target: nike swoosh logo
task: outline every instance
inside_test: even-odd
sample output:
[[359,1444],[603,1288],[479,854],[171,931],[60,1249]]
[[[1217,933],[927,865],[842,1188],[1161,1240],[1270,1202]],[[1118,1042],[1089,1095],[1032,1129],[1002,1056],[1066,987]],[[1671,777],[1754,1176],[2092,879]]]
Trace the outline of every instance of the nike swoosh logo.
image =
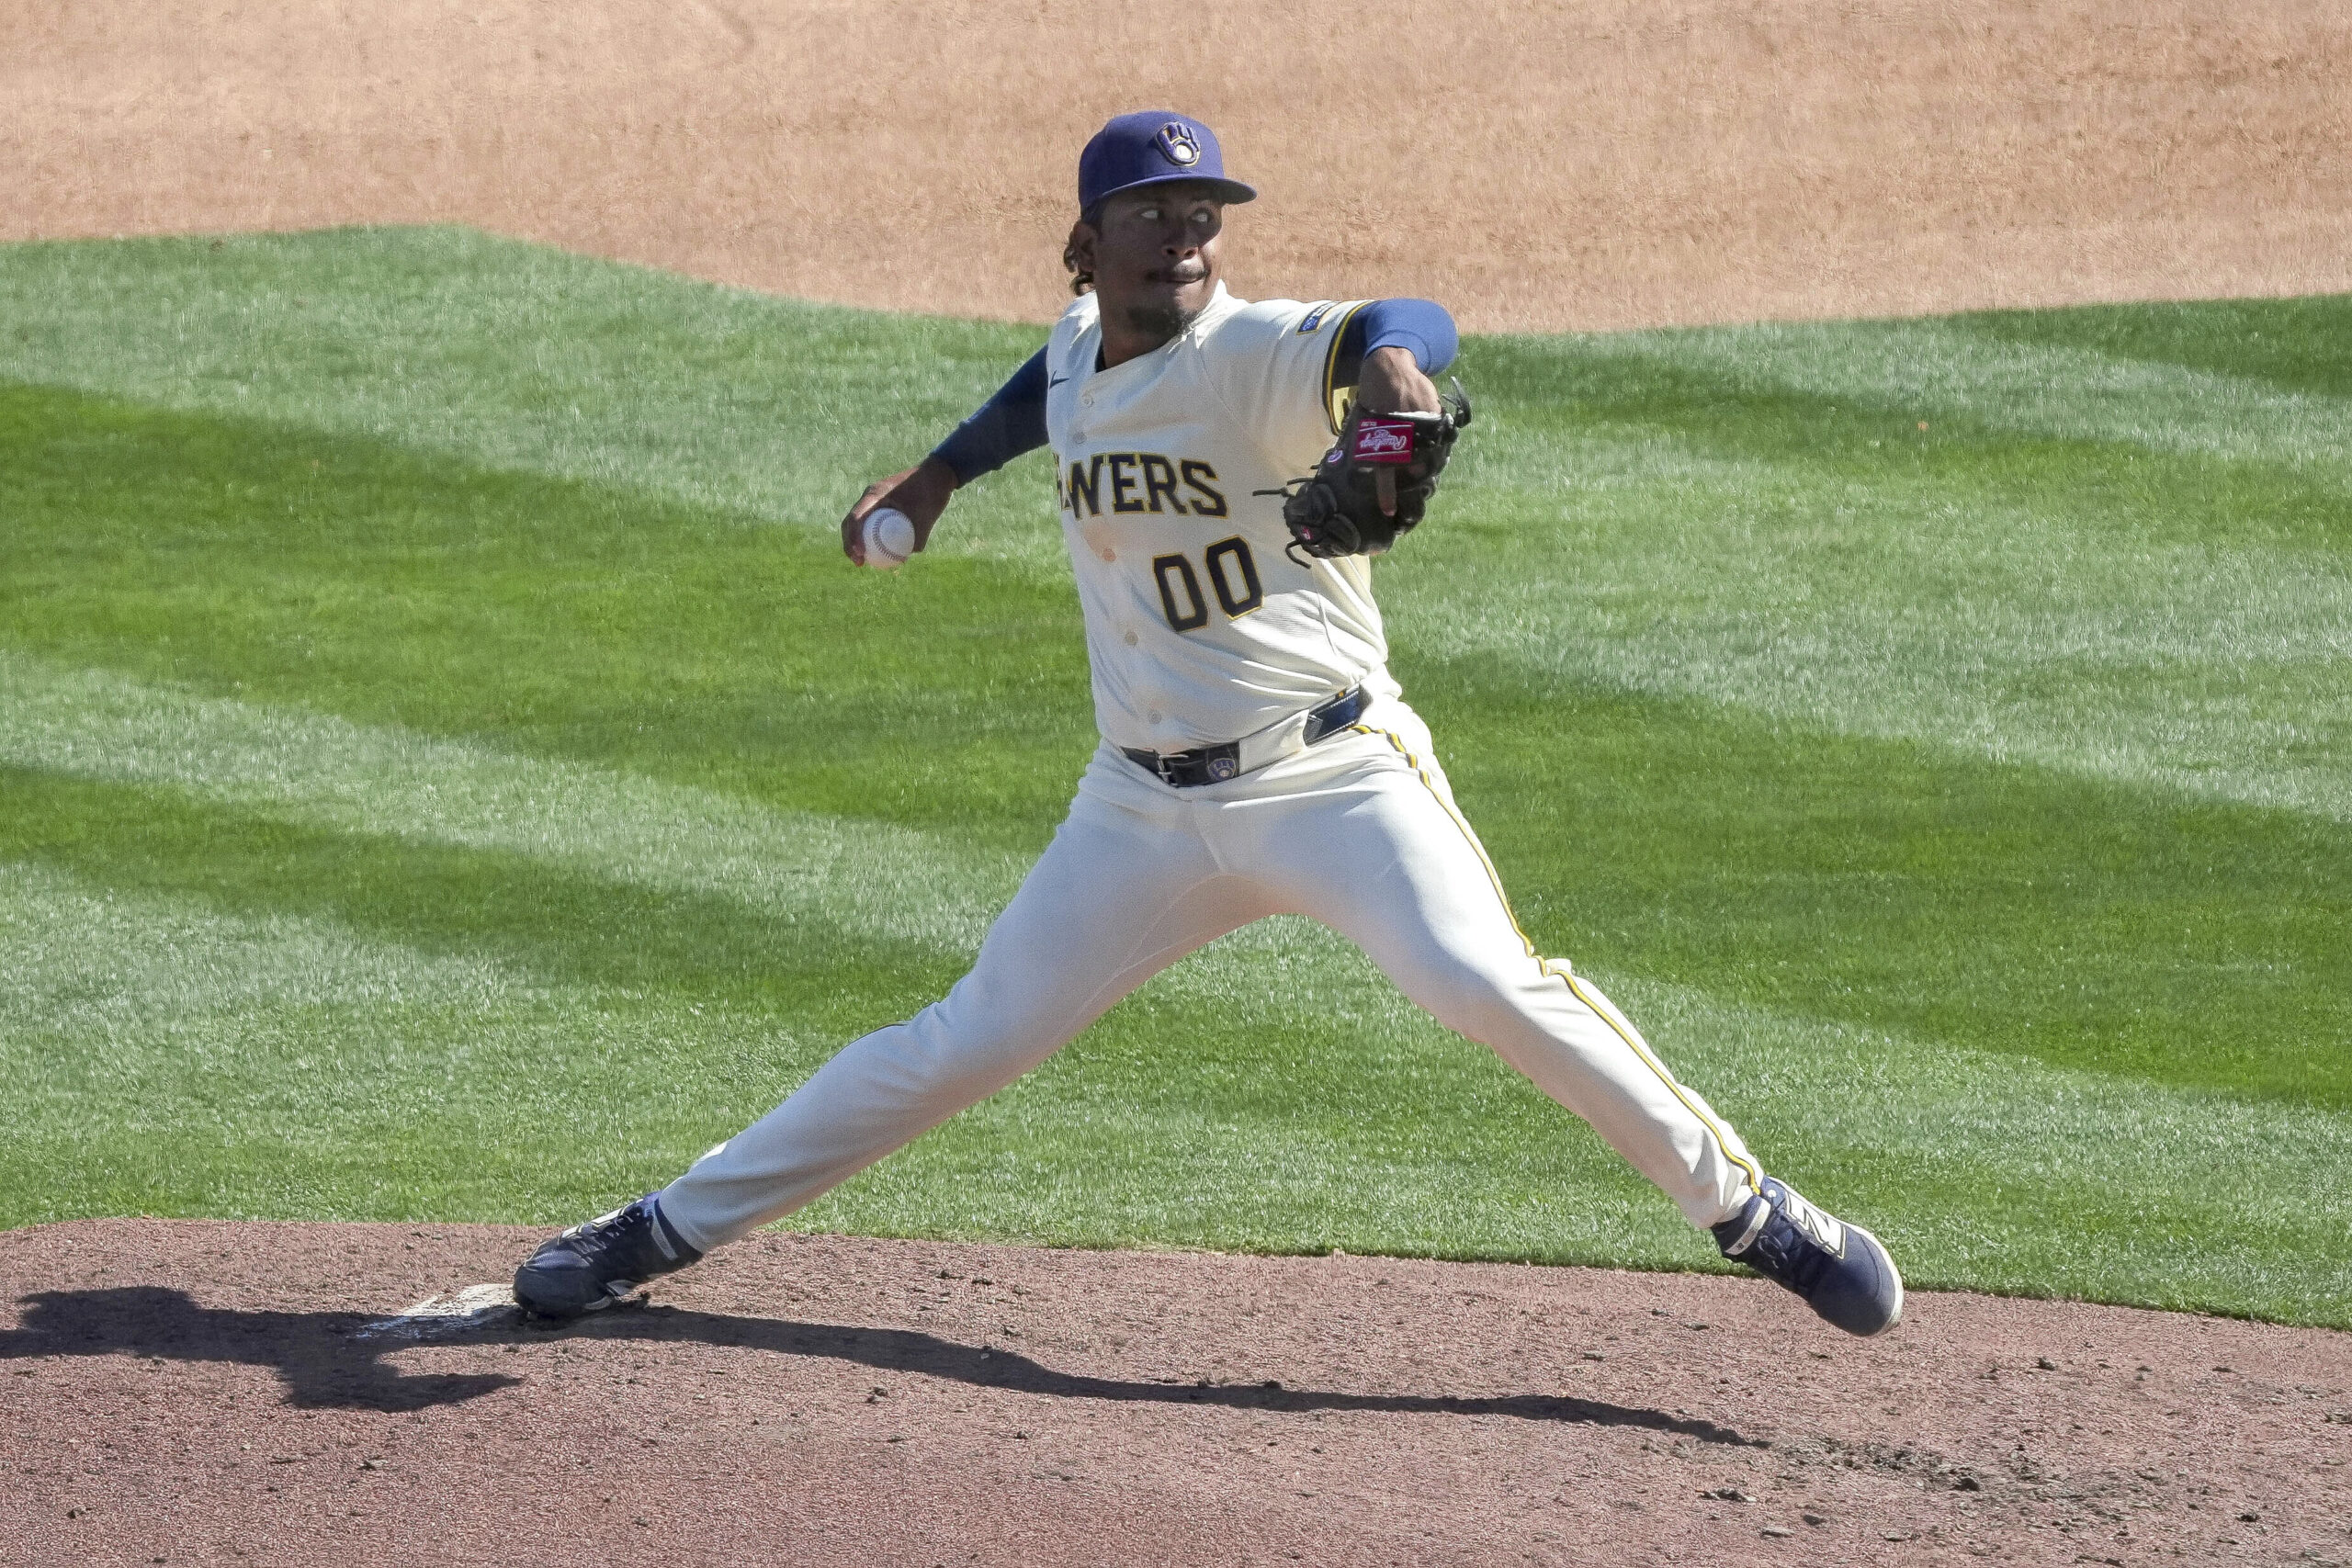
[[1049,378],[1048,384],[1048,389],[1064,384],[1069,380],[1069,376],[1060,378]]

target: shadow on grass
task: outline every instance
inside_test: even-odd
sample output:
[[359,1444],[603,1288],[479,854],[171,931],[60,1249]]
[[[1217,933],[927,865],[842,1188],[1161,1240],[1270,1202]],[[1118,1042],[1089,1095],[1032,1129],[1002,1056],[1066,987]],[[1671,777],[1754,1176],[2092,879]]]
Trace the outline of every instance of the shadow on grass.
[[[1061,1371],[1001,1348],[963,1344],[917,1331],[752,1318],[662,1306],[609,1313],[565,1335],[572,1340],[689,1344],[852,1362],[876,1370],[940,1378],[986,1389],[1065,1399],[1213,1406],[1258,1412],[1369,1411],[1410,1415],[1501,1416],[1531,1420],[1648,1429],[1723,1446],[1767,1446],[1731,1428],[1649,1408],[1552,1394],[1466,1395],[1375,1393],[1285,1387],[1276,1380],[1247,1384],[1124,1380]],[[190,1362],[226,1362],[275,1369],[297,1407],[352,1407],[401,1413],[472,1400],[523,1381],[503,1374],[407,1374],[385,1360],[387,1354],[417,1348],[418,1341],[364,1337],[372,1322],[358,1314],[206,1309],[175,1288],[129,1287],[38,1293],[22,1299],[22,1326],[0,1333],[0,1359],[119,1354]],[[461,1332],[435,1336],[440,1344],[545,1344],[556,1336],[507,1310]]]

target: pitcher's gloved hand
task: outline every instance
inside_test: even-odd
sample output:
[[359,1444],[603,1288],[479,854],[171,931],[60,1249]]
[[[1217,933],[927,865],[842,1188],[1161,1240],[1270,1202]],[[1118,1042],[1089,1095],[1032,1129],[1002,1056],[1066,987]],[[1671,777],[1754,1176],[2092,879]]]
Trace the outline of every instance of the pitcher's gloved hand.
[[1471,421],[1470,403],[1457,378],[1436,412],[1352,413],[1339,440],[1309,475],[1286,488],[1283,515],[1294,540],[1289,551],[1324,558],[1388,551],[1398,537],[1420,523],[1459,434]]

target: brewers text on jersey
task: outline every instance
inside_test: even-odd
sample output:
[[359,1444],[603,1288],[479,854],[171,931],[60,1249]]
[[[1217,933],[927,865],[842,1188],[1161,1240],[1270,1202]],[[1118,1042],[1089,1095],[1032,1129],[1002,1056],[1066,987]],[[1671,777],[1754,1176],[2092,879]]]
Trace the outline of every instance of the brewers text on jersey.
[[1196,118],[1156,109],[1114,118],[1080,154],[1076,217],[1064,253],[1077,294],[1032,358],[925,460],[870,486],[841,523],[844,551],[862,559],[865,516],[886,504],[909,517],[921,549],[958,490],[1024,452],[1049,446],[1088,649],[1099,745],[1050,843],[985,937],[971,969],[940,1001],[849,1043],[780,1104],[660,1190],[552,1239],[517,1270],[517,1299],[549,1316],[589,1312],[792,1211],[1044,1061],[1136,987],[1220,935],[1274,914],[1304,914],[1353,941],[1413,1002],[1502,1058],[1595,1130],[1729,1256],[1797,1292],[1827,1321],[1859,1335],[1884,1331],[1901,1315],[1902,1284],[1885,1248],[1863,1228],[1837,1221],[1765,1171],[1727,1120],[1675,1074],[1601,988],[1530,940],[1395,676],[1367,555],[1290,552],[1283,491],[1331,449],[1351,414],[1431,415],[1442,407],[1433,380],[1457,352],[1452,318],[1427,300],[1241,300],[1220,279],[1226,216],[1257,193],[1226,175],[1218,139]]

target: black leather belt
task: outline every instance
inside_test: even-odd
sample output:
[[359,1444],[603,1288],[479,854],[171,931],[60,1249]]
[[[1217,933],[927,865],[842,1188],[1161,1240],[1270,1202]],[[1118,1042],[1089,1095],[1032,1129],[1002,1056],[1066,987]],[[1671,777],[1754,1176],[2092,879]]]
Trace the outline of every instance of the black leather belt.
[[[1145,750],[1122,748],[1123,754],[1174,788],[1188,788],[1229,781],[1244,773],[1242,762],[1243,741],[1230,741],[1174,753],[1159,753]],[[1308,711],[1299,746],[1310,747],[1353,724],[1369,705],[1370,698],[1360,685]]]

